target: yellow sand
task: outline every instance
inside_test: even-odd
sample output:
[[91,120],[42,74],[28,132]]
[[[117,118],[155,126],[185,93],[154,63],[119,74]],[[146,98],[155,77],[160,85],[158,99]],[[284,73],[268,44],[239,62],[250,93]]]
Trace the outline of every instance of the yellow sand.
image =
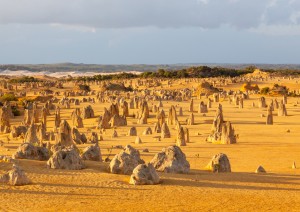
[[[215,145],[206,143],[205,139],[209,135],[217,104],[213,102],[213,107],[205,117],[195,111],[195,119],[196,125],[188,127],[190,131],[190,142],[182,149],[191,165],[191,174],[173,174],[159,173],[163,181],[161,185],[145,186],[139,186],[129,185],[129,176],[112,174],[108,173],[108,163],[86,161],[87,169],[71,171],[47,169],[45,161],[20,160],[19,163],[32,181],[31,185],[16,187],[4,185],[0,185],[0,211],[300,211],[300,169],[291,169],[294,160],[300,166],[300,104],[294,106],[297,100],[296,98],[288,98],[287,111],[289,117],[277,117],[277,111],[274,111],[274,125],[265,125],[266,118],[262,118],[260,114],[266,114],[266,109],[252,108],[253,101],[257,104],[257,96],[252,95],[249,100],[244,100],[244,109],[241,109],[222,100],[224,119],[231,121],[239,137],[237,145]],[[107,157],[110,146],[130,144],[141,151],[141,157],[147,162],[164,147],[175,144],[176,130],[170,125],[172,138],[156,142],[153,137],[157,134],[143,136],[142,132],[148,126],[152,127],[155,120],[152,112],[151,117],[148,121],[148,125],[136,125],[137,120],[129,116],[128,120],[128,126],[116,128],[120,137],[111,139],[112,129],[106,130],[100,145],[103,159]],[[221,152],[227,154],[231,162],[232,173],[218,174],[205,171],[205,167],[213,155]],[[23,140],[18,139],[7,142],[7,135],[0,135],[5,144],[0,150],[0,155],[12,155]],[[188,108],[189,102],[163,101],[165,113],[172,104],[182,106],[184,116],[179,116],[179,120],[183,125],[189,116]],[[134,143],[135,137],[125,136],[131,126],[136,126],[143,143],[138,145]],[[88,133],[88,129],[98,132],[95,128],[97,118],[84,120],[85,128],[79,131]],[[71,125],[70,116],[74,106],[72,104],[72,109],[61,109],[62,118],[68,120]],[[93,107],[97,117],[103,113],[103,107],[110,105],[97,103]],[[291,89],[300,88],[296,81],[280,80]],[[48,119],[48,130],[53,129],[54,116],[53,111]],[[267,174],[254,174],[255,170],[261,164],[266,170]],[[0,163],[0,173],[10,169],[10,165],[6,163]],[[178,82],[169,89],[181,87],[191,87],[192,83],[186,84],[182,81],[180,87]],[[271,82],[256,82],[260,87],[279,83],[275,80]],[[224,89],[239,89],[243,83],[225,86]],[[23,117],[12,119],[12,124],[17,124],[22,121]],[[195,110],[198,108],[199,100],[194,100]],[[121,150],[114,149],[111,158]],[[81,150],[90,144],[78,145]],[[144,148],[149,148],[149,153],[142,153]],[[82,103],[79,107],[81,108],[89,103]],[[137,110],[129,110],[131,114]],[[92,86],[94,90],[98,86]],[[151,108],[151,100],[148,107]],[[198,85],[193,83],[194,88]]]

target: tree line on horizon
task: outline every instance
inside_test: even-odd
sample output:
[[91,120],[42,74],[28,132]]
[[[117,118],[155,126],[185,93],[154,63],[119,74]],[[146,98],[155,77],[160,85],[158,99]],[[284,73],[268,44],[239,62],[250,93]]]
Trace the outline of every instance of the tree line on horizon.
[[[258,67],[254,66],[249,66],[243,69],[235,69],[220,67],[197,66],[193,67],[185,68],[178,70],[168,70],[160,68],[156,71],[146,71],[139,74],[125,72],[113,74],[105,75],[98,74],[98,75],[91,76],[73,77],[69,74],[68,78],[59,79],[61,80],[65,80],[69,81],[73,80],[82,81],[94,81],[113,80],[128,79],[141,78],[145,79],[154,78],[168,78],[172,79],[185,78],[198,78],[221,77],[237,77],[245,74],[254,72],[254,70]],[[287,69],[281,70],[267,69],[265,70],[261,70],[271,73],[275,73],[282,76],[291,75],[300,75],[300,70],[291,70]],[[24,77],[15,78],[10,80],[11,84],[12,83],[35,82],[40,80],[33,77],[24,76]]]
[[[152,78],[171,78],[175,79],[182,78],[198,78],[221,77],[237,77],[249,73],[253,73],[256,68],[255,66],[250,66],[245,68],[241,70],[237,69],[232,69],[221,67],[213,67],[213,68],[206,66],[198,66],[196,67],[192,67],[185,69],[175,70],[171,70],[159,69],[156,71],[147,71],[140,74],[128,73],[122,72],[122,73],[107,75],[100,75],[102,74],[92,76],[76,77],[77,81],[94,81],[113,80],[128,79],[141,78],[145,79]],[[300,75],[300,70],[277,70],[270,69],[266,70],[261,70],[271,73],[275,73],[279,75]],[[73,79],[68,79],[71,80]]]

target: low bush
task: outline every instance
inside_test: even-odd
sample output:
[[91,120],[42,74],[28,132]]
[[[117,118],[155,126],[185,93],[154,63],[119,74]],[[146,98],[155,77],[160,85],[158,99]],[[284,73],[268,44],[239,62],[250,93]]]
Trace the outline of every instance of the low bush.
[[0,101],[4,102],[7,101],[17,101],[18,100],[16,96],[14,94],[6,93],[8,94],[4,94],[1,98],[0,96]]
[[270,92],[270,88],[269,87],[265,87],[261,89],[260,93],[266,95]]

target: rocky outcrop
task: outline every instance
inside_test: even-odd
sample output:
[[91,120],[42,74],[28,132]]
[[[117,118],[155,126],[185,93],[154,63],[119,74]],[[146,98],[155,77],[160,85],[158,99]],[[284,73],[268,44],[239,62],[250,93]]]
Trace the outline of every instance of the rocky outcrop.
[[112,134],[112,138],[114,138],[118,137],[118,134],[116,130],[114,129]]
[[69,146],[73,145],[72,132],[71,128],[67,121],[66,120],[62,120],[59,127],[59,131],[57,137],[57,143],[58,143],[62,146]]
[[178,146],[186,146],[185,136],[184,129],[184,128],[180,126],[180,129],[179,127],[177,135],[176,144]]
[[23,121],[26,126],[29,126],[33,121],[33,110],[25,109],[24,112],[24,121]]
[[265,97],[260,97],[258,100],[258,107],[261,108],[266,108],[267,107]]
[[171,108],[169,110],[167,122],[169,126],[170,125],[171,127],[171,125],[175,125],[176,123],[176,121],[178,121],[175,107],[173,106],[171,106]]
[[166,118],[164,110],[160,110],[162,111],[158,111],[156,118],[157,118],[160,125],[161,127],[165,122],[165,118]]
[[8,184],[14,186],[20,186],[30,184],[30,181],[23,170],[17,165],[14,164],[12,170],[8,171],[8,172],[1,176],[0,177],[0,183],[3,183]]
[[152,129],[149,127],[148,127],[143,131],[143,135],[151,135],[152,133]]
[[109,122],[110,126],[110,127],[125,126],[127,125],[127,121],[126,117],[117,115],[114,115]]
[[98,144],[97,142],[96,144],[89,146],[84,149],[82,154],[81,157],[84,160],[98,161],[102,161],[102,157],[99,145]]
[[208,142],[211,142],[217,144],[233,144],[237,142],[234,128],[233,128],[231,123],[227,121],[228,122],[225,122],[223,116],[222,106],[223,105],[219,104],[216,115],[213,121],[212,131],[208,138],[207,139]]
[[159,122],[158,122],[154,124],[154,129],[152,130],[156,133],[161,133],[161,127]]
[[274,109],[278,109],[279,108],[279,104],[276,98],[274,101]]
[[168,147],[163,149],[162,152],[156,154],[150,163],[154,166],[154,168],[158,171],[170,173],[185,173],[183,174],[189,173],[190,169],[190,165],[186,158],[185,154],[181,151],[180,147],[176,146],[170,146]]
[[137,136],[137,132],[136,127],[131,127],[127,134],[129,136]]
[[240,102],[238,104],[240,109],[243,109],[244,107],[244,100],[241,96],[238,100]]
[[149,118],[149,109],[148,104],[146,100],[142,100],[141,104],[139,108],[140,108],[138,113],[139,115],[138,119],[139,117],[139,119],[143,116],[145,116],[145,118]]
[[89,138],[89,142],[92,143],[98,143],[99,139],[98,138],[98,134],[96,132],[92,132]]
[[83,162],[76,149],[72,146],[69,147],[66,147],[58,150],[54,152],[50,159],[47,161],[47,165],[49,168],[56,169],[62,169],[77,170],[85,168]]
[[7,106],[4,106],[0,108],[0,131],[3,133],[9,133],[10,131],[10,121],[11,113],[8,108]]
[[122,116],[128,117],[129,115],[129,107],[127,102],[125,101],[121,104],[122,112]]
[[179,109],[179,116],[183,116],[183,110],[181,106]]
[[77,106],[81,105],[80,104],[80,103],[79,99],[75,99],[74,101],[74,105]]
[[213,96],[213,100],[215,103],[219,102],[219,93],[214,93]]
[[147,124],[147,120],[149,116],[149,110],[148,106],[147,101],[143,100],[140,106],[140,108],[138,112],[138,124]]
[[259,166],[255,171],[255,173],[266,173],[266,170],[261,166]]
[[147,118],[146,114],[142,114],[139,118],[137,122],[139,124],[147,124]]
[[207,106],[209,108],[213,107],[212,106],[212,100],[209,98],[208,97]]
[[111,115],[109,111],[105,108],[104,109],[104,113],[103,115],[99,117],[98,126],[101,129],[109,129],[110,127],[109,120],[110,122],[111,116]]
[[38,129],[38,126],[36,124],[32,123],[29,127],[25,135],[24,141],[28,143],[34,143],[38,144],[40,142],[40,138],[39,140],[37,133]]
[[153,185],[158,184],[160,183],[160,179],[155,169],[152,164],[148,163],[149,164],[141,164],[139,165],[134,169],[132,174],[130,178],[130,182],[128,183],[135,185]]
[[87,141],[86,137],[84,133],[81,134],[78,129],[73,127],[72,130],[72,138],[74,143],[78,144],[82,144],[87,143]]
[[194,115],[195,114],[191,113],[187,121],[187,125],[194,125],[195,124],[194,119]]
[[278,105],[278,116],[287,116],[287,112],[286,107],[283,101],[281,100],[279,104]]
[[226,154],[220,153],[218,154],[213,156],[212,160],[211,160],[207,166],[207,169],[213,172],[231,172],[231,168],[229,160]]
[[111,104],[109,108],[109,112],[111,116],[111,117],[115,115],[119,116],[119,109],[117,104]]
[[71,117],[73,126],[74,126],[78,128],[82,128],[84,127],[83,120],[80,115],[81,113],[80,114],[80,110],[81,109],[77,108],[72,112]]
[[273,125],[273,119],[272,108],[269,106],[267,110],[267,116],[266,125]]
[[185,127],[184,130],[185,142],[188,143],[190,142],[189,135],[189,129]]
[[135,143],[136,144],[141,144],[142,142],[141,138],[138,136],[136,136]]
[[121,174],[130,175],[134,169],[136,167],[140,164],[143,164],[144,162],[141,158],[140,160],[140,155],[139,151],[135,149],[129,145],[127,145],[119,154],[115,155],[115,156],[110,163],[109,168],[110,166],[110,172],[116,174]]
[[207,104],[206,106],[202,100],[199,105],[198,113],[208,113]]
[[287,95],[283,95],[283,97],[282,101],[284,105],[287,104]]
[[10,118],[14,118],[14,115],[12,111],[11,105],[9,101],[5,101],[7,102],[4,102],[4,107],[6,107],[8,111],[7,111],[9,115]]
[[22,135],[25,135],[27,131],[27,127],[25,126],[12,126],[10,134],[11,139],[12,138],[16,138]]
[[233,144],[237,142],[237,141],[234,128],[232,126],[231,122],[228,121],[224,123],[222,127],[221,142],[221,144]]
[[58,107],[55,112],[55,119],[54,123],[55,121],[54,126],[55,128],[59,128],[61,122],[60,113],[60,108]]
[[47,116],[49,112],[47,109],[48,108],[43,107],[41,111],[42,121],[42,122],[45,126],[46,128],[47,126]]
[[84,107],[82,111],[82,115],[83,119],[94,118],[95,114],[94,116],[94,111],[91,105]]
[[20,145],[17,150],[12,156],[13,159],[23,159],[40,160],[48,160],[50,156],[48,149],[45,147],[34,146],[32,143],[24,143]]
[[194,103],[192,98],[189,105],[189,112],[193,112],[194,110]]
[[161,138],[170,138],[171,136],[169,128],[167,124],[168,123],[164,123],[161,128]]
[[48,139],[48,135],[46,133],[46,127],[44,123],[42,121],[42,123],[37,125],[37,135],[40,142],[40,143],[43,142],[43,141]]
[[83,128],[84,127],[83,120],[79,115],[75,115],[73,118],[73,126],[77,127],[78,128]]

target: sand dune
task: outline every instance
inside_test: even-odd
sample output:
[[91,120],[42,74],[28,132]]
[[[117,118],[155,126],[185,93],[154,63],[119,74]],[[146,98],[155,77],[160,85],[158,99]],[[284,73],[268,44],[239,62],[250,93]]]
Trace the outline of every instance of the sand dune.
[[[19,70],[15,71],[7,70],[0,70],[0,75],[7,76],[13,76],[15,77],[24,76],[42,77],[41,76],[47,77],[45,76],[58,78],[70,76],[74,77],[85,76],[92,76],[101,74],[102,75],[107,75],[120,73],[122,72],[84,72],[73,70],[75,71],[56,72],[42,71],[38,72],[34,72],[26,70]],[[138,74],[142,72],[137,71],[129,71],[125,73],[129,73]]]

